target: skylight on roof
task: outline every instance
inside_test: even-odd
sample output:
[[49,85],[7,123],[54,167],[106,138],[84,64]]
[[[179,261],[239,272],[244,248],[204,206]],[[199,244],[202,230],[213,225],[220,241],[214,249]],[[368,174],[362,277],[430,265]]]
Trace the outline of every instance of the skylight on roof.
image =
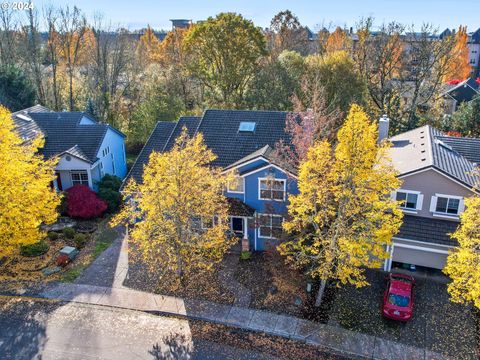
[[241,122],[239,126],[239,132],[253,132],[255,131],[256,123],[254,122]]
[[16,116],[21,119],[24,120],[28,121],[32,121],[32,118],[25,114],[17,114]]

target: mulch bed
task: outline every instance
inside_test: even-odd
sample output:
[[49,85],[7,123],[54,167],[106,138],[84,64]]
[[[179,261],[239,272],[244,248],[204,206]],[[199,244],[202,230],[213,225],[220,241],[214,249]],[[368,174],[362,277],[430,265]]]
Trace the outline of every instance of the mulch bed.
[[236,348],[254,351],[281,359],[290,360],[324,359],[337,360],[352,359],[351,355],[348,357],[338,354],[334,354],[329,350],[316,346],[309,345],[291,340],[259,333],[255,333],[216,324],[212,324],[199,321],[189,321],[191,332],[194,339],[197,338],[216,343],[220,342],[223,345],[227,345]]
[[302,274],[286,265],[283,257],[275,250],[268,250],[270,251],[252,253],[251,259],[247,260],[241,260],[235,273],[237,280],[249,289],[252,294],[251,307],[259,309],[272,311],[278,313],[286,313],[295,316],[303,316],[304,309],[309,297],[306,291],[306,279]]
[[199,299],[225,304],[233,304],[234,300],[234,296],[226,289],[221,285],[218,279],[218,268],[212,271],[200,273],[189,279],[187,283],[182,286],[174,288],[168,287],[165,283],[159,284],[155,290],[156,293],[179,297],[186,299]]

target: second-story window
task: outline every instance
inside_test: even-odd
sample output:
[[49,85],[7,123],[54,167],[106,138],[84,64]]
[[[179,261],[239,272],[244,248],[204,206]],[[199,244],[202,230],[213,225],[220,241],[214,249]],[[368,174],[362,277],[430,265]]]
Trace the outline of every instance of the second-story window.
[[452,215],[458,215],[461,211],[460,212],[461,203],[461,199],[462,198],[458,197],[437,196],[433,199],[435,200],[436,198],[435,208],[434,208],[436,213],[442,213]]
[[236,176],[234,180],[233,180],[228,183],[227,190],[228,192],[237,193],[244,193],[244,178],[240,177],[241,176]]
[[418,192],[403,190],[398,190],[397,192],[396,190],[396,195],[395,199],[401,202],[400,206],[402,209],[411,210],[420,210],[421,208],[421,194]]
[[286,181],[283,179],[275,179],[266,178],[262,179],[259,179],[259,200],[267,200],[284,201],[285,199],[286,185]]

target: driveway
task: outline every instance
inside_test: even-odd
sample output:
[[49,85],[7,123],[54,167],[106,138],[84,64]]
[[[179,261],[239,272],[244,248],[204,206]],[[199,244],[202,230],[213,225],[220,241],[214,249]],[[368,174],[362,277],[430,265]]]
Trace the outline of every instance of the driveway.
[[447,278],[438,273],[411,273],[416,279],[414,318],[406,324],[385,319],[379,314],[385,287],[385,272],[372,270],[367,272],[367,277],[372,286],[359,289],[349,286],[341,288],[337,293],[329,311],[329,317],[328,324],[340,326],[355,331],[377,336],[402,343],[446,354],[455,358],[474,359],[478,358],[479,352],[478,336],[473,313],[471,308],[450,302],[447,290]]

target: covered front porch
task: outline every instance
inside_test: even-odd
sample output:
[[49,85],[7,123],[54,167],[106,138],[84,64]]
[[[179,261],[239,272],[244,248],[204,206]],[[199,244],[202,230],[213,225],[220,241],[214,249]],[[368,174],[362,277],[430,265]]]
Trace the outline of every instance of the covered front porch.
[[60,159],[55,170],[56,177],[53,183],[54,188],[60,191],[66,190],[76,185],[85,185],[95,190],[96,182],[99,178],[99,169],[98,162],[92,165],[91,163],[72,155],[73,154],[66,153],[60,157]]
[[242,251],[247,251],[256,250],[254,238],[255,230],[255,209],[249,206],[239,199],[235,198],[227,198],[229,209],[228,213],[229,215],[230,229],[233,234],[241,239]]

